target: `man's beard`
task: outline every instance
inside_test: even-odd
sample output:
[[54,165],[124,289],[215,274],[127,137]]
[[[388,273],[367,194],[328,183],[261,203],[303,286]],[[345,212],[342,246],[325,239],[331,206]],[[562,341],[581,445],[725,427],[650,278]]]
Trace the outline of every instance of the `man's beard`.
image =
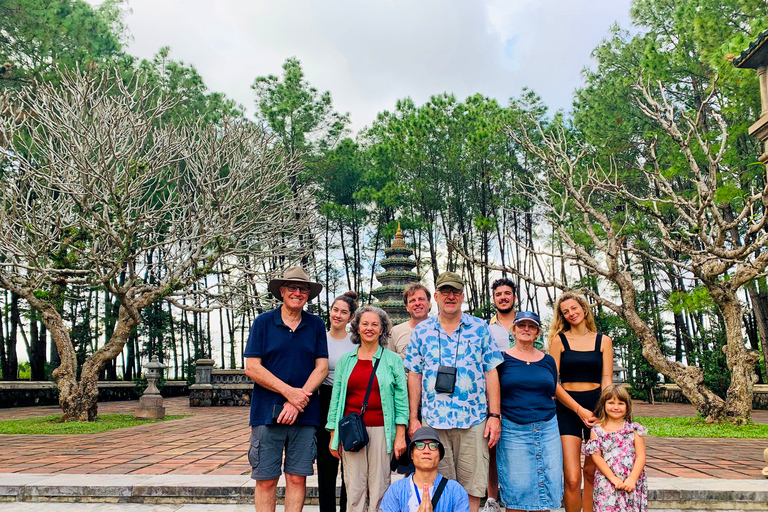
[[502,314],[507,314],[513,311],[515,306],[511,305],[510,306],[506,308],[501,308],[503,307],[496,306],[497,311]]

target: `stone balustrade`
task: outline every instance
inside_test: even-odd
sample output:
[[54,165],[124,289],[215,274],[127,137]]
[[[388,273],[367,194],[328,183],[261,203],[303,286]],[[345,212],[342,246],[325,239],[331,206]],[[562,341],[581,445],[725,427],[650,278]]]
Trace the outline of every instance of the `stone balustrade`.
[[214,369],[215,363],[210,359],[201,359],[196,362],[196,383],[190,387],[189,403],[191,407],[224,406],[250,406],[253,387],[253,381],[245,375],[245,370],[234,370]]
[[[655,400],[661,402],[684,403],[689,403],[683,394],[678,385],[674,384],[661,384],[654,388],[654,394]],[[753,409],[758,410],[768,410],[768,385],[762,384],[760,385],[754,385],[753,396]]]
[[[56,383],[48,381],[1,381],[0,386],[0,408],[42,405],[58,405],[58,389]],[[133,381],[99,381],[98,385],[99,393],[99,402],[111,401],[136,400],[141,396],[141,390],[138,383]],[[167,380],[161,390],[161,395],[166,398],[186,395],[188,391],[188,385],[186,381],[177,381]]]
[[[190,386],[190,406],[245,406],[250,405],[253,383],[251,379],[246,376],[244,370],[227,370],[215,369],[215,361],[208,359],[197,360],[196,374],[197,378],[196,384]],[[654,390],[655,400],[661,402],[688,403],[677,384],[660,384]],[[754,385],[753,408],[759,410],[768,410],[768,385]]]

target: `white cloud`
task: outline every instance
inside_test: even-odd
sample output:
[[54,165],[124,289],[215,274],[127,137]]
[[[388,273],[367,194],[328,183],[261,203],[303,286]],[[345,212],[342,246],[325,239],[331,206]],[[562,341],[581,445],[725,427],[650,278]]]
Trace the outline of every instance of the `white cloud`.
[[615,21],[628,25],[629,0],[487,0],[480,2],[453,0],[377,0],[275,1],[129,0],[131,12],[126,20],[133,38],[128,51],[143,58],[149,58],[164,44],[172,48],[171,57],[196,66],[210,89],[224,92],[253,111],[253,93],[250,86],[257,75],[280,74],[283,60],[294,55],[301,60],[308,80],[320,90],[331,90],[337,110],[351,112],[354,130],[370,124],[380,110],[392,109],[396,99],[411,95],[418,104],[431,96],[448,90],[461,99],[478,92],[495,98],[504,103],[526,86],[533,88],[553,108],[569,108],[573,90],[581,83],[580,70],[590,63],[589,55]]

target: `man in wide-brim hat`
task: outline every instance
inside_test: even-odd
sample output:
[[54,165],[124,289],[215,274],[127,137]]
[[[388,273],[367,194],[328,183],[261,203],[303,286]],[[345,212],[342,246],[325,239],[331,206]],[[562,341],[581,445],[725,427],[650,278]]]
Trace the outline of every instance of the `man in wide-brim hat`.
[[293,512],[302,510],[305,497],[305,478],[312,474],[316,451],[315,432],[320,425],[319,402],[315,392],[328,373],[328,353],[324,322],[317,316],[303,310],[306,303],[320,293],[322,285],[312,280],[302,267],[293,267],[286,270],[282,277],[272,279],[268,285],[269,292],[282,301],[282,306],[261,314],[253,321],[245,351],[246,373],[254,382],[250,416],[251,436],[248,456],[252,469],[252,477],[256,482],[254,498],[257,510],[275,510],[277,484],[283,468],[286,476],[285,511]]

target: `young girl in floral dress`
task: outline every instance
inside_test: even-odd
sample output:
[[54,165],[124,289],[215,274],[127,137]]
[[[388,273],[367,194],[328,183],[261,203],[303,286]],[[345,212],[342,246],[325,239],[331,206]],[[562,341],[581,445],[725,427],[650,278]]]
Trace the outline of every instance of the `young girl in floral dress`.
[[598,422],[592,430],[590,439],[584,447],[584,453],[592,456],[597,469],[595,473],[594,486],[594,512],[645,512],[647,508],[647,482],[644,468],[646,457],[644,437],[647,433],[647,429],[641,425],[632,421],[632,405],[630,396],[625,388],[614,384],[604,388],[596,409]]

